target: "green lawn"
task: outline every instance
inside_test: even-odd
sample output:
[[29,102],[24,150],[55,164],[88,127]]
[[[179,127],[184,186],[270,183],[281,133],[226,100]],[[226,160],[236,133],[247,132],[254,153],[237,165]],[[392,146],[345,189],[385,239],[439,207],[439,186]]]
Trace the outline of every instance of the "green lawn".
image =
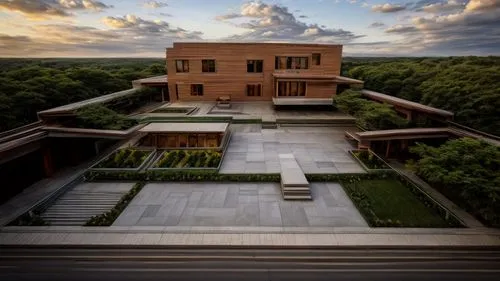
[[353,183],[343,183],[344,188],[365,218],[371,226],[391,226],[414,227],[449,227],[450,225],[433,209],[425,206],[413,193],[400,182],[394,179],[384,179],[380,180],[363,180]]

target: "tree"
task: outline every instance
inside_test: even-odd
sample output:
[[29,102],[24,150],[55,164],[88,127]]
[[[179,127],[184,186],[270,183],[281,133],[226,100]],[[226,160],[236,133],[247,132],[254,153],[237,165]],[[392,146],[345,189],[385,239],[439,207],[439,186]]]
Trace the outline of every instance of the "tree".
[[479,140],[468,138],[460,138],[462,139],[451,140],[439,147],[433,147],[422,144],[410,148],[410,151],[418,155],[421,158],[412,165],[418,175],[434,186],[438,187],[446,194],[454,198],[458,199],[458,204],[490,225],[500,227],[500,148]]

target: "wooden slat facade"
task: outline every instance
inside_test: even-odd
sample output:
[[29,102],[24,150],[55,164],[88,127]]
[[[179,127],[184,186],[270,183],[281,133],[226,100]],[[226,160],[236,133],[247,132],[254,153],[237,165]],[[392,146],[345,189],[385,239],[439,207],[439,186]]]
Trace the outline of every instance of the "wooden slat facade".
[[[276,94],[276,79],[272,74],[276,72],[286,72],[325,75],[340,75],[342,45],[297,44],[275,43],[174,43],[173,48],[167,48],[167,63],[169,92],[171,101],[181,100],[186,101],[214,101],[220,96],[230,95],[232,101],[271,101]],[[332,81],[307,81],[307,85],[305,98],[330,98],[336,93],[336,84]],[[275,70],[275,56],[308,57],[308,69]],[[247,73],[247,60],[263,60],[263,73]],[[216,59],[216,73],[202,73],[202,61],[206,59]],[[262,84],[262,96],[246,96],[247,84]],[[180,74],[176,72],[176,60],[189,60],[189,72]],[[191,96],[191,84],[203,84],[203,96]],[[321,53],[321,60],[320,65],[313,65],[312,53]]]

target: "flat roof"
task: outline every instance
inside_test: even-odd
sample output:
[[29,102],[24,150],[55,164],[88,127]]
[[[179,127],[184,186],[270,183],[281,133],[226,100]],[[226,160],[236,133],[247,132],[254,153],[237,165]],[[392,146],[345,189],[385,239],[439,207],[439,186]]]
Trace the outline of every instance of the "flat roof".
[[167,133],[174,132],[178,133],[182,132],[187,133],[205,133],[214,132],[218,133],[226,131],[230,123],[151,123],[139,130],[139,132],[152,133]]
[[450,132],[446,126],[442,128],[414,128],[402,129],[382,130],[370,131],[358,132],[355,134],[362,138],[381,137],[388,137],[397,135],[399,136],[419,134],[419,135],[424,134],[447,134]]
[[38,112],[39,116],[40,115],[56,113],[61,113],[70,112],[88,105],[94,104],[98,104],[103,103],[119,98],[134,94],[141,89],[139,88],[130,89],[101,96],[65,105],[42,111]]
[[322,80],[330,80],[334,83],[355,84],[363,84],[364,82],[360,80],[345,77],[336,75],[319,74],[303,73],[280,72],[274,72],[273,77],[280,79],[299,79]]
[[160,75],[162,76],[158,76],[150,77],[142,79],[135,80],[134,79],[133,84],[139,83],[137,84],[146,85],[164,85],[168,84],[168,75]]
[[372,91],[368,90],[361,90],[361,93],[365,96],[377,101],[386,102],[393,105],[397,105],[402,107],[432,114],[439,115],[447,117],[453,117],[453,112],[448,111],[420,104],[420,103],[410,101],[392,96]]
[[326,44],[318,43],[303,43],[281,42],[244,42],[246,41],[238,42],[206,42],[202,41],[194,42],[185,42],[181,41],[179,42],[175,42],[174,41],[173,46],[175,49],[176,45],[197,45],[201,44],[214,45],[224,45],[222,44],[229,45],[273,45],[296,46],[306,46],[329,47],[341,47],[344,45],[340,44],[332,44],[324,43]]

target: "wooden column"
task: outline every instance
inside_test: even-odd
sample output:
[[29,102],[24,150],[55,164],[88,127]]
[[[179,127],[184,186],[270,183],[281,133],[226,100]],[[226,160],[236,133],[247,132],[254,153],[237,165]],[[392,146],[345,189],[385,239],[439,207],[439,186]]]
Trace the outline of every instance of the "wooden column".
[[391,140],[388,140],[387,143],[386,151],[385,156],[387,158],[389,158],[390,148]]
[[42,147],[43,164],[44,172],[46,177],[50,177],[53,175],[54,171],[54,169],[52,157],[50,148],[46,147],[44,147],[43,149]]

